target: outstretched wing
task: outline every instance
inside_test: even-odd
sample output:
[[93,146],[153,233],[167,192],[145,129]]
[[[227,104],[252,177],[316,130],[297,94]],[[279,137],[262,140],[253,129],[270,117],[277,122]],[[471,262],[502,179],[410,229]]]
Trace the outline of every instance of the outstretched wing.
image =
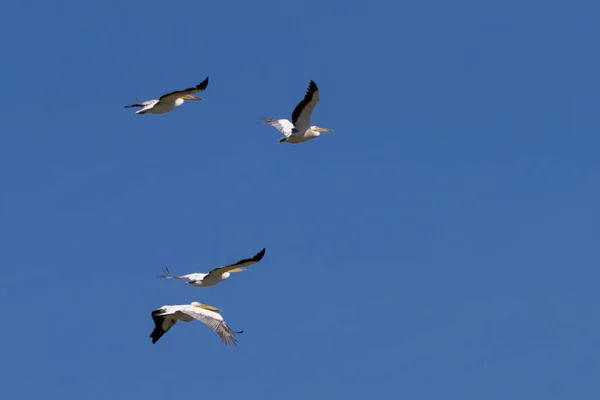
[[152,312],[152,317],[155,324],[155,327],[153,331],[150,335],[153,345],[178,322],[176,321],[178,320],[159,315],[164,311],[159,309]]
[[251,258],[244,259],[232,264],[225,266],[213,269],[208,273],[207,278],[221,275],[226,272],[236,269],[241,268],[246,268],[257,263],[263,259],[267,248],[263,248],[261,251]]
[[200,280],[207,275],[203,273],[194,273],[178,276],[172,275],[169,270],[168,267],[166,267],[162,269],[163,273],[163,275],[158,275],[159,278],[173,279],[182,280]]
[[217,333],[222,342],[227,346],[233,347],[237,346],[237,340],[235,335],[243,333],[243,331],[234,331],[226,324],[221,315],[215,312],[195,307],[185,308],[179,311],[184,313],[197,320],[202,322]]
[[319,90],[315,82],[311,80],[304,98],[295,108],[292,114],[292,123],[299,132],[304,133],[311,125],[311,117],[314,110],[320,99]]
[[128,105],[127,105],[123,108],[133,108],[140,107],[144,108],[145,107],[152,106],[158,102],[158,100],[153,99],[155,100],[150,100],[142,102],[138,102]]
[[274,127],[280,131],[284,136],[289,137],[292,133],[294,126],[290,121],[286,119],[282,119],[276,120],[265,117],[261,117],[261,122],[268,124]]
[[160,97],[159,101],[167,101],[165,102],[175,101],[176,99],[186,95],[190,95],[204,91],[207,87],[209,78],[207,77],[204,81],[197,85],[197,86],[178,91],[171,92]]

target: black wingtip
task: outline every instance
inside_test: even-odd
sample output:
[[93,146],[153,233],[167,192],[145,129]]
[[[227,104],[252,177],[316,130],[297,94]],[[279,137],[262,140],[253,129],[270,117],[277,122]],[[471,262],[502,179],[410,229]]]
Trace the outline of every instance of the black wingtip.
[[310,80],[309,87],[308,85],[307,93],[310,93],[315,91],[318,90],[318,86],[316,84],[313,80]]
[[153,332],[150,336],[152,343],[152,344],[156,344],[159,341],[163,335],[163,334]]
[[254,256],[254,260],[256,261],[260,261],[264,257],[266,250],[266,248],[263,248],[261,251]]
[[199,84],[196,88],[201,90],[205,90],[207,88],[209,80],[209,77],[206,78],[206,79]]

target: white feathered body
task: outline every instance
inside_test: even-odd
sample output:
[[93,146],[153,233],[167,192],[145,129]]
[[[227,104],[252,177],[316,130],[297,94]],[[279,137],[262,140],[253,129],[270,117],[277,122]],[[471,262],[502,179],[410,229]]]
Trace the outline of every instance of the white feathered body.
[[194,273],[180,276],[183,278],[187,278],[189,280],[185,283],[195,287],[209,287],[214,286],[229,278],[231,274],[230,272],[226,272],[222,274],[214,274],[210,275],[207,273]]
[[284,141],[291,144],[298,144],[303,143],[316,138],[320,136],[320,132],[312,130],[316,127],[310,127],[302,131],[304,132],[296,130],[292,122],[287,119],[283,119],[273,120],[264,119],[265,123],[267,123],[271,125],[280,131],[285,137],[279,141]]
[[184,99],[178,98],[173,102],[165,102],[157,100],[150,100],[142,103],[145,107],[135,112],[137,114],[144,114],[148,113],[153,114],[164,114],[170,112],[179,107],[184,103]]

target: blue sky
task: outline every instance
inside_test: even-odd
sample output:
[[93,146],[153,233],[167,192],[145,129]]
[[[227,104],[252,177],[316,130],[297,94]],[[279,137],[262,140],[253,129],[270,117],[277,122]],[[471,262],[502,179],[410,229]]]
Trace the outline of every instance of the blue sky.
[[[162,399],[194,396],[259,399],[553,399],[596,398],[600,395],[599,232],[600,174],[598,114],[600,107],[599,4],[591,1],[503,1],[342,2],[338,1],[263,2],[14,1],[3,5],[0,21],[3,95],[0,99],[0,298],[4,314],[1,332],[3,394],[9,398]],[[153,308],[193,301],[218,306],[233,329],[245,329],[236,349],[223,347],[214,333],[201,324],[178,325],[154,346],[150,341]],[[261,115],[288,118],[312,78],[321,87],[321,98],[312,121],[335,132],[298,146],[277,143],[279,132],[258,122]],[[176,274],[206,270],[253,255],[264,247],[268,248],[262,263],[214,288],[200,289],[155,278],[165,264]],[[140,117],[122,106],[196,84],[210,76],[204,102],[187,104],[168,115]]]

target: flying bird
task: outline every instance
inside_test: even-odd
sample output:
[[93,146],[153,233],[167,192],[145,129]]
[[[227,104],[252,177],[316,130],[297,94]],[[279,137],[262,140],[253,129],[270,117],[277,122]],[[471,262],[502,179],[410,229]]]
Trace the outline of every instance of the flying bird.
[[244,272],[246,268],[255,264],[262,260],[266,251],[264,247],[261,251],[251,258],[241,260],[233,264],[213,269],[207,273],[193,273],[185,275],[177,276],[172,275],[166,266],[163,270],[164,275],[160,275],[159,277],[169,279],[188,280],[184,283],[197,287],[207,287],[214,286],[230,277],[231,273]]
[[157,100],[156,99],[140,102],[125,106],[125,108],[134,108],[139,107],[143,108],[135,112],[138,114],[144,114],[148,113],[153,114],[162,114],[170,112],[179,107],[183,104],[185,100],[192,101],[200,101],[204,99],[193,96],[195,94],[203,91],[207,88],[208,82],[208,76],[205,80],[196,86],[182,90],[169,93],[162,96]]
[[319,89],[314,81],[311,80],[304,98],[296,107],[293,112],[291,122],[287,119],[280,119],[276,120],[265,117],[260,118],[262,122],[273,126],[285,136],[277,141],[295,144],[303,143],[316,138],[323,132],[332,132],[332,129],[321,128],[317,126],[311,126],[311,117],[314,110],[319,101]]
[[186,322],[197,320],[204,323],[210,328],[217,333],[223,343],[227,346],[237,347],[237,341],[235,335],[243,333],[243,330],[237,332],[232,330],[226,323],[220,314],[221,310],[214,307],[197,302],[192,302],[191,304],[177,305],[166,305],[153,311],[151,315],[155,324],[155,328],[150,335],[153,345],[179,321]]

